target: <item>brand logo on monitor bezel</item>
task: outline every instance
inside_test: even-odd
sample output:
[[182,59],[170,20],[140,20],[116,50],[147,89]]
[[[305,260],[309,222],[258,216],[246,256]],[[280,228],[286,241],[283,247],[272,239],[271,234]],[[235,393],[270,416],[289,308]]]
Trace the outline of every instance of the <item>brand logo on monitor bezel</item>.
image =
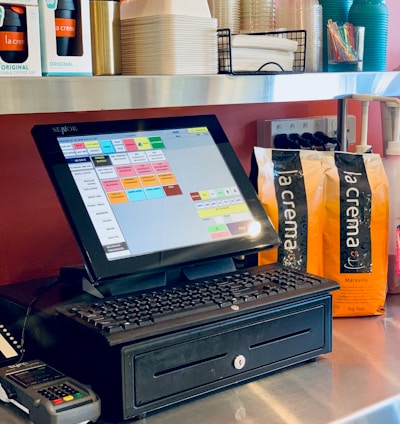
[[78,129],[76,125],[63,125],[65,126],[60,126],[52,127],[52,131],[55,133],[59,134],[60,133],[63,135],[73,132],[78,132]]

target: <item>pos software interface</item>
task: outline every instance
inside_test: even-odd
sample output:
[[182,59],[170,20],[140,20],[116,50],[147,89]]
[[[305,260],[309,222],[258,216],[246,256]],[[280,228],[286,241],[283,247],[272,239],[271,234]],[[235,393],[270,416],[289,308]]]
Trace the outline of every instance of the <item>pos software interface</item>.
[[[36,126],[31,130],[36,144],[80,246],[89,282],[98,285],[129,275],[148,275],[173,268],[191,266],[208,260],[256,252],[279,244],[279,239],[215,115],[194,116],[61,124]],[[129,290],[135,291],[134,283]]]

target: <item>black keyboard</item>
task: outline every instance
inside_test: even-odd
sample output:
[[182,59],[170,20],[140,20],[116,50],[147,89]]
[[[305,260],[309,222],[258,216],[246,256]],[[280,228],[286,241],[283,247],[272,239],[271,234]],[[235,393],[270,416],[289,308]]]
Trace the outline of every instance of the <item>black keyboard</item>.
[[180,286],[150,291],[139,294],[118,296],[94,301],[72,304],[58,308],[58,312],[64,317],[91,328],[105,336],[109,335],[125,333],[132,330],[138,331],[141,336],[158,331],[156,329],[174,328],[178,325],[182,326],[205,319],[209,320],[213,317],[221,318],[224,313],[228,315],[255,308],[264,308],[293,301],[336,289],[339,287],[337,283],[317,276],[283,267],[278,264],[272,264],[238,271],[214,278],[193,282]]

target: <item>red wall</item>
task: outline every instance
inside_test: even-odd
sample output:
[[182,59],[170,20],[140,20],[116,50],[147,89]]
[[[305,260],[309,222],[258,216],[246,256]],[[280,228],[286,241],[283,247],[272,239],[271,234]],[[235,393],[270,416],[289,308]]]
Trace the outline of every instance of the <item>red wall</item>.
[[[0,285],[55,275],[61,266],[78,263],[80,259],[77,247],[32,140],[30,130],[33,125],[42,123],[89,120],[118,119],[149,116],[164,116],[190,114],[215,113],[219,119],[247,171],[249,170],[249,160],[252,149],[256,142],[256,120],[289,117],[298,117],[336,113],[336,101],[277,104],[256,104],[241,106],[218,106],[124,111],[0,116],[0,142],[2,147],[0,158]],[[388,71],[400,65],[400,47],[398,30],[400,18],[400,5],[397,0],[387,0],[390,14],[390,28],[388,52]],[[379,110],[376,105],[371,105],[369,143],[374,145],[376,151],[381,152],[381,136]],[[350,102],[349,112],[359,115],[359,105],[355,102]]]

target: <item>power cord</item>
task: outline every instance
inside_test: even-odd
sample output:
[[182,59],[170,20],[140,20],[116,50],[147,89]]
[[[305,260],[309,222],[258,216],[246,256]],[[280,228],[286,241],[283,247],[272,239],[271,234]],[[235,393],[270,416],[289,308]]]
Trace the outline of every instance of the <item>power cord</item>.
[[26,311],[21,331],[20,346],[21,351],[21,355],[17,363],[23,362],[25,351],[25,336],[28,323],[29,319],[31,315],[32,309],[34,306],[44,293],[54,286],[59,282],[59,278],[53,278],[45,285],[35,290],[34,297],[28,305]]

